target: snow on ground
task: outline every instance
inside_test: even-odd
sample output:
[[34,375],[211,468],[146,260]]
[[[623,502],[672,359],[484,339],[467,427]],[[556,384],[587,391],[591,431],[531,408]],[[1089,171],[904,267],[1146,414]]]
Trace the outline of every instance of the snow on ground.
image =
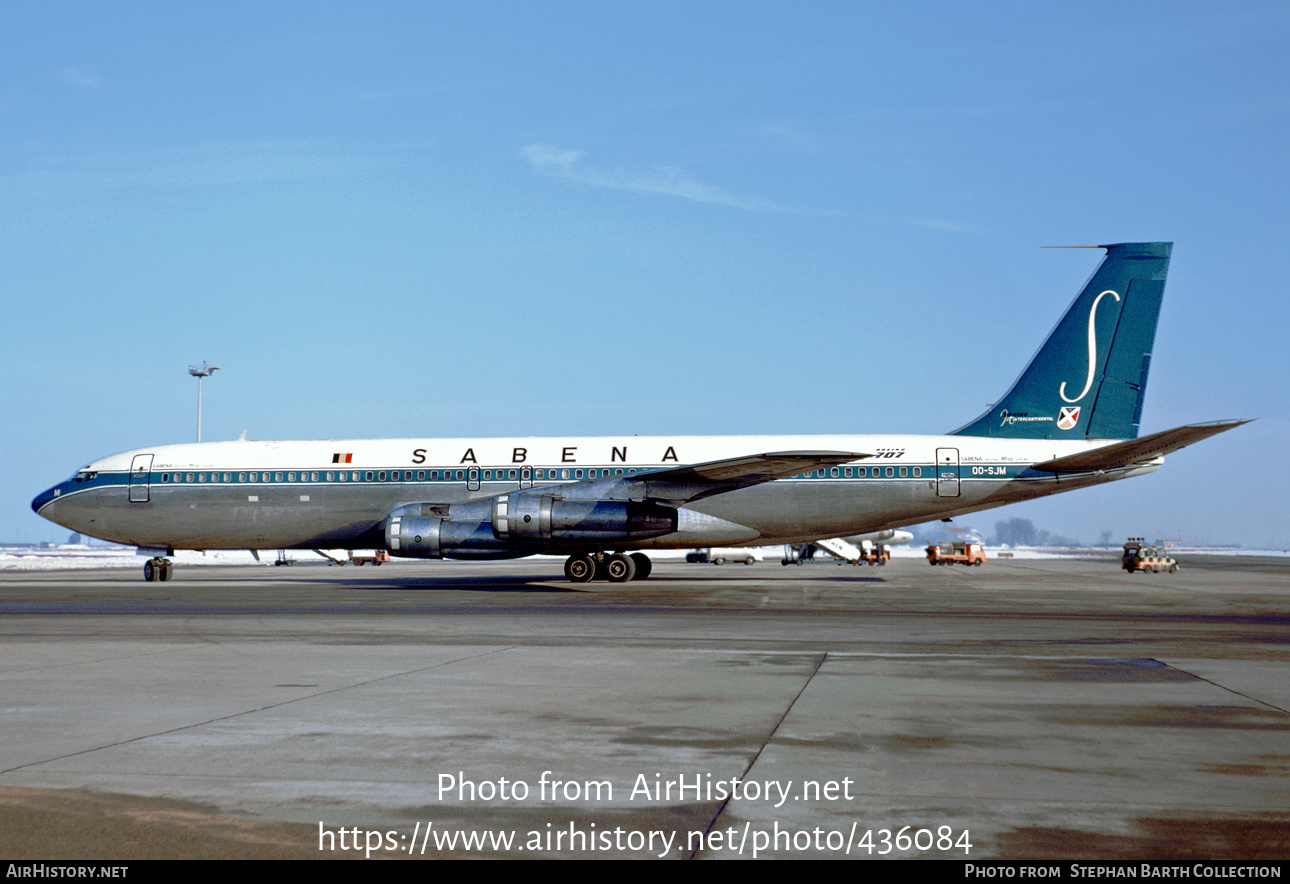
[[[0,548],[0,571],[84,569],[99,568],[141,568],[150,555],[139,554],[133,547],[89,547],[82,545],[69,545],[52,549]],[[170,557],[172,561],[186,566],[198,565],[257,564],[251,554],[246,550],[201,552],[180,550]],[[261,555],[261,564],[272,565],[277,553],[270,551]],[[318,557],[310,553],[311,558]]]
[[[104,568],[141,568],[149,555],[140,554],[132,547],[90,547],[83,545],[66,545],[52,549],[36,549],[17,547],[0,547],[0,571],[62,570]],[[178,565],[189,566],[216,565],[249,565],[272,566],[279,555],[277,550],[262,550],[259,562],[246,550],[200,552],[181,550],[169,558]],[[987,558],[1046,559],[1081,557],[1102,557],[1118,554],[1118,548],[1085,548],[1081,549],[986,546]],[[1180,556],[1187,554],[1290,557],[1290,550],[1266,550],[1227,548],[1180,547],[1169,550],[1169,555]],[[921,559],[925,557],[924,547],[914,544],[890,547],[892,557],[898,559]],[[323,564],[327,561],[310,550],[288,550],[285,556],[294,562]],[[687,550],[648,551],[655,560],[683,560]],[[783,546],[761,547],[765,562],[778,562],[784,555]],[[343,561],[349,557],[346,550],[326,550],[329,556]],[[420,560],[395,558],[389,564]],[[538,556],[543,559],[565,559],[561,556]],[[822,562],[828,560],[827,554],[820,554]]]

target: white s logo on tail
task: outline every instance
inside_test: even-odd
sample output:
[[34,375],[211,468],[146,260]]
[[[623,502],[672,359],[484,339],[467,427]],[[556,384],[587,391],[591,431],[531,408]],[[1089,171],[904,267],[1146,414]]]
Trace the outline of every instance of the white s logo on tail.
[[1097,351],[1095,317],[1098,305],[1103,297],[1111,294],[1117,301],[1121,298],[1114,290],[1106,290],[1099,294],[1095,299],[1090,309],[1088,323],[1088,371],[1084,387],[1078,396],[1069,399],[1065,394],[1066,382],[1062,382],[1059,389],[1059,394],[1063,400],[1069,403],[1079,402],[1088,392],[1091,386],[1094,375]]

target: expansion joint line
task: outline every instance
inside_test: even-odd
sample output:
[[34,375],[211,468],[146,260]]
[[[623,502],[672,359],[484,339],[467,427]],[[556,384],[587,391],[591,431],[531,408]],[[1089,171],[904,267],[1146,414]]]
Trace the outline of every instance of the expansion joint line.
[[1290,714],[1290,710],[1278,706],[1217,682],[1176,666],[1156,660],[1163,665],[1214,686],[1225,692],[1233,694],[1265,707],[1284,714]]
[[[786,719],[797,702],[827,659],[828,652],[823,652],[816,660],[814,666],[801,687],[749,761],[738,779],[743,780],[749,773]],[[708,837],[734,796],[730,795],[720,804],[705,830],[699,846],[686,859],[697,859]]]
[[0,771],[0,775],[106,749],[127,745],[160,736],[177,733],[211,724],[265,711],[303,701],[356,688],[364,687],[388,680],[424,672],[461,662],[476,659],[511,650],[515,646],[508,646],[481,653],[443,661],[427,666],[395,673],[269,704],[171,728],[153,733],[141,735],[52,757],[14,766]]

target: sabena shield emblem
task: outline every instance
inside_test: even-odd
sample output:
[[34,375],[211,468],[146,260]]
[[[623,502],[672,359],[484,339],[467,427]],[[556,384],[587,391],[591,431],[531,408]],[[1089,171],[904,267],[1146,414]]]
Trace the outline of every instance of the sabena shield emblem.
[[1057,421],[1057,428],[1064,430],[1069,430],[1075,427],[1078,421],[1080,410],[1079,406],[1071,407],[1061,407]]

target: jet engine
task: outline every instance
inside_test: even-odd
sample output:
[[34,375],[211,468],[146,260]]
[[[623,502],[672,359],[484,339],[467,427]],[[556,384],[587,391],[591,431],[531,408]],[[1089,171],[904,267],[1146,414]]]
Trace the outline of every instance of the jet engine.
[[616,541],[639,540],[676,532],[679,516],[676,509],[655,504],[629,501],[559,499],[551,495],[519,492],[493,499],[491,524],[495,535],[499,540],[553,541],[598,543],[611,544]]
[[678,525],[678,511],[671,507],[636,501],[590,500],[563,500],[550,495],[519,492],[493,499],[448,505],[414,504],[397,508],[384,522],[385,546],[393,556],[420,558],[510,558],[534,554],[554,548],[600,548],[675,533]]

